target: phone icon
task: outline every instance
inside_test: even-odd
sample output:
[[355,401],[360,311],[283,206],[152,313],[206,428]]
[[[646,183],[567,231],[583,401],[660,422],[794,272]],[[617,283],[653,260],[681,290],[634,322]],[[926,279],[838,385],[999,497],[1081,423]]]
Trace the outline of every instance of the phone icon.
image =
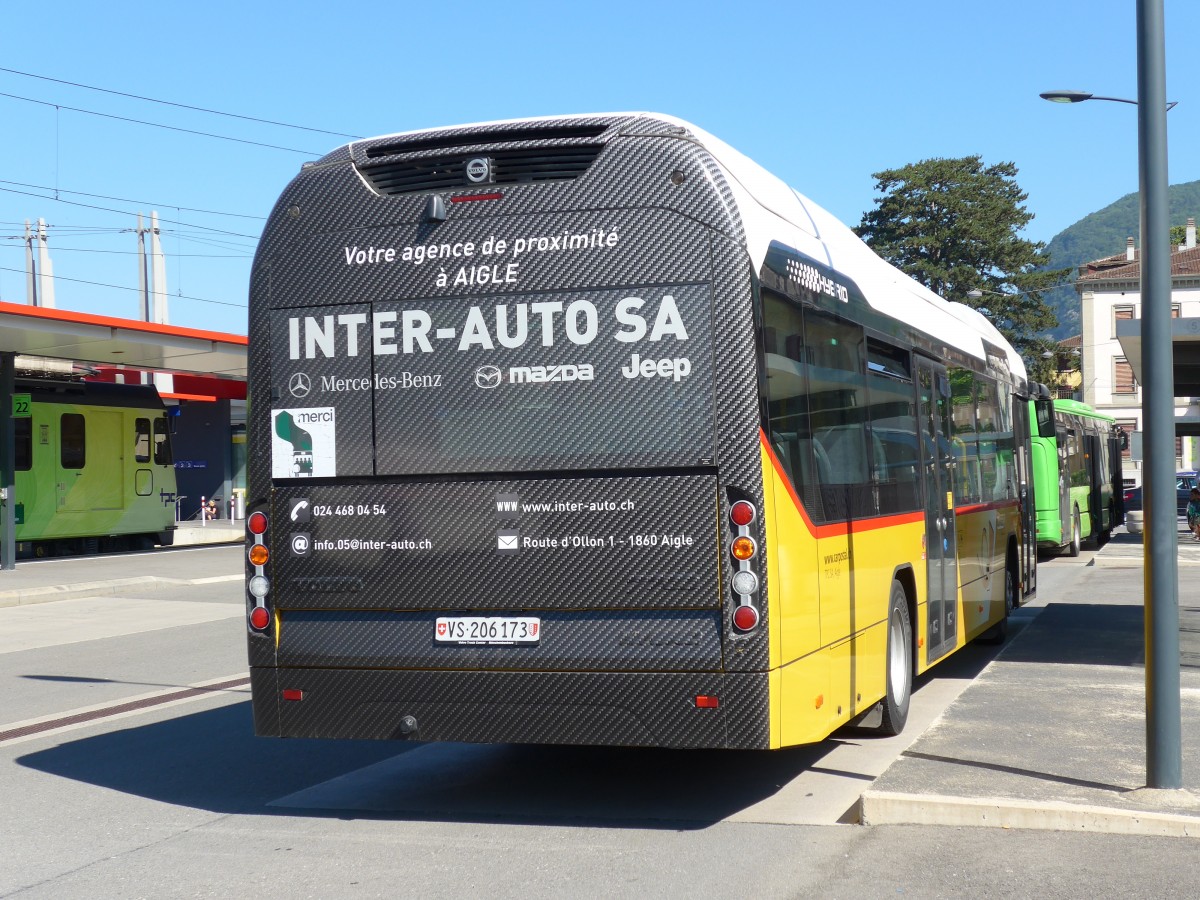
[[310,519],[310,502],[306,499],[293,499],[290,503],[290,518],[293,523],[307,523]]

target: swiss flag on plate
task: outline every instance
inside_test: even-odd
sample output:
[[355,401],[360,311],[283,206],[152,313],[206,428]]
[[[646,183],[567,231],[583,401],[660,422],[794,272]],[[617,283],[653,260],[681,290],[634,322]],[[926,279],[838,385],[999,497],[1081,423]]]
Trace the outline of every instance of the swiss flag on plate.
[[437,624],[437,631],[439,635],[445,635],[447,626],[445,622]]

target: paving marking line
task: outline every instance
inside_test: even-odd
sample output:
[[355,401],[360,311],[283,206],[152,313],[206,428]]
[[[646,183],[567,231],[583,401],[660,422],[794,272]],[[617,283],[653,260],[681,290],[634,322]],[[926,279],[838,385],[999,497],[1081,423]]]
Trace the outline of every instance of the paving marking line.
[[227,677],[152,693],[117,702],[82,708],[37,719],[0,726],[0,745],[18,742],[52,732],[72,729],[104,719],[121,718],[149,709],[182,704],[222,693],[247,688],[250,682],[248,673],[234,677]]

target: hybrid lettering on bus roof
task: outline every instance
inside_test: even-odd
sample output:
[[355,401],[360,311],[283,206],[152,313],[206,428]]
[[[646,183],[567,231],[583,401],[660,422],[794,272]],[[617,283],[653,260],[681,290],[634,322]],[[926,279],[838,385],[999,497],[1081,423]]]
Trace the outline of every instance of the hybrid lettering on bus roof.
[[[540,326],[540,346],[553,347],[557,338],[580,346],[592,343],[600,336],[600,312],[595,303],[584,298],[565,303],[561,300],[522,302],[494,306],[491,323],[482,306],[470,305],[460,325],[436,324],[428,310],[419,309],[288,317],[288,347],[290,360],[337,357],[339,345],[345,348],[345,356],[357,357],[366,345],[375,356],[434,352],[435,343],[455,342],[457,350],[506,348],[515,349],[527,344]],[[606,333],[616,342],[631,343],[647,340],[655,343],[669,337],[682,341],[688,340],[688,331],[673,295],[668,292],[656,303],[631,295],[616,302],[611,314],[616,327]],[[442,319],[446,309],[440,308],[435,311]]]

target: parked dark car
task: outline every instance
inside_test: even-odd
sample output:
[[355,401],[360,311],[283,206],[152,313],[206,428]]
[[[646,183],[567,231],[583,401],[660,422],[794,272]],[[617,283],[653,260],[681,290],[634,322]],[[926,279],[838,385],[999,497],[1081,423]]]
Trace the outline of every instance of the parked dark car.
[[1186,517],[1186,508],[1190,499],[1190,490],[1200,484],[1200,473],[1191,471],[1187,472],[1177,472],[1176,477],[1177,505],[1177,512],[1180,517]]
[[[1128,489],[1124,493],[1124,503],[1126,515],[1126,528],[1131,533],[1143,533],[1142,486]],[[1191,489],[1200,483],[1200,473],[1190,471],[1176,473],[1177,518],[1185,518]]]

